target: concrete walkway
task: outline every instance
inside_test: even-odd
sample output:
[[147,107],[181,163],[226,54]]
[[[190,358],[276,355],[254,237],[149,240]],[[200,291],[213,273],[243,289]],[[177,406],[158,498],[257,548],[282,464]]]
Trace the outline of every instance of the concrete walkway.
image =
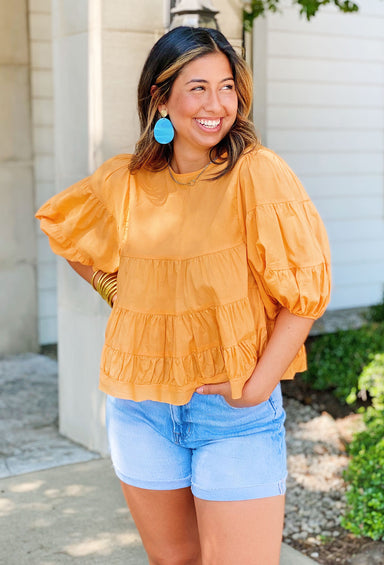
[[[62,466],[46,470],[0,479],[1,498],[0,503],[0,540],[0,563],[7,565],[55,565],[73,563],[84,565],[142,565],[147,564],[146,556],[141,544],[140,538],[126,505],[109,461],[104,458],[83,463]],[[316,563],[284,544],[280,565],[308,565]]]

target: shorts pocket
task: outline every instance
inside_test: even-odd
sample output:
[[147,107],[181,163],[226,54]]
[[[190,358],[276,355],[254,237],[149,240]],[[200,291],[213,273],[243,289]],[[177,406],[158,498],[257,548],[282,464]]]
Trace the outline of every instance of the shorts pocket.
[[267,401],[269,404],[273,414],[274,419],[277,415],[279,407],[275,400],[271,395]]
[[260,415],[261,418],[265,411],[267,411],[269,416],[275,417],[277,413],[277,407],[275,403],[271,397],[267,400],[253,406],[243,407],[235,407],[229,404],[226,400],[223,395],[216,395],[220,397],[220,401],[225,405],[225,407],[234,412],[237,412],[246,415],[247,413],[251,414]]
[[282,398],[281,394],[280,383],[272,392],[270,396],[267,400],[260,403],[256,405],[248,407],[235,407],[229,404],[226,400],[223,395],[216,395],[224,406],[233,411],[245,414],[248,412],[250,413],[254,412],[260,414],[260,417],[265,411],[269,413],[267,414],[274,419],[278,416],[282,408]]

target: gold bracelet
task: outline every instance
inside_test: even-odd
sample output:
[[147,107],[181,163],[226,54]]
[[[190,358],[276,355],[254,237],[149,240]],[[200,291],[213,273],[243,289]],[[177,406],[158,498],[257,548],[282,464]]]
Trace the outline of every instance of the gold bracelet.
[[103,298],[112,306],[112,298],[116,292],[117,288],[116,274],[102,274],[98,280],[97,285],[97,289]]
[[96,283],[95,289],[102,297],[112,308],[113,304],[112,299],[117,292],[117,272],[113,273],[102,273]]
[[116,277],[108,275],[106,276],[101,276],[99,280],[100,280],[100,284],[96,285],[99,287],[101,295],[108,301],[110,296],[111,292],[115,291],[117,286]]
[[102,290],[102,295],[105,300],[112,306],[113,303],[112,300],[113,297],[117,291],[117,284],[115,283],[110,283],[109,285],[105,286]]
[[112,307],[113,303],[112,299],[115,294],[116,294],[117,290],[117,286],[118,285],[114,284],[108,286],[101,289],[100,290],[100,294],[104,300],[106,300],[108,304]]
[[92,276],[91,283],[94,289],[96,290],[96,288],[94,282],[95,278],[97,274],[103,272],[100,270],[96,270],[93,274]]

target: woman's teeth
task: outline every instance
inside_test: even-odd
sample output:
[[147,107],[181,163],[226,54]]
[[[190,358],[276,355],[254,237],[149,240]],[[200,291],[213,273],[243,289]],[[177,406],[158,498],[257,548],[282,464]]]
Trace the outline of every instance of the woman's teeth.
[[213,128],[217,127],[220,123],[220,119],[212,120],[197,119],[196,121],[202,125],[209,128]]

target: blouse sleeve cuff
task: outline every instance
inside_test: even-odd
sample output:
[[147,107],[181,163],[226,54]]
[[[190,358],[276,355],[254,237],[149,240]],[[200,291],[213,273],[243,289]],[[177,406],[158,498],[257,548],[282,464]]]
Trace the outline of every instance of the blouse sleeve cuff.
[[264,275],[267,286],[270,293],[281,305],[295,315],[312,319],[318,319],[323,315],[329,302],[331,281],[330,272],[330,265],[326,263],[313,266],[280,270],[267,270]]

